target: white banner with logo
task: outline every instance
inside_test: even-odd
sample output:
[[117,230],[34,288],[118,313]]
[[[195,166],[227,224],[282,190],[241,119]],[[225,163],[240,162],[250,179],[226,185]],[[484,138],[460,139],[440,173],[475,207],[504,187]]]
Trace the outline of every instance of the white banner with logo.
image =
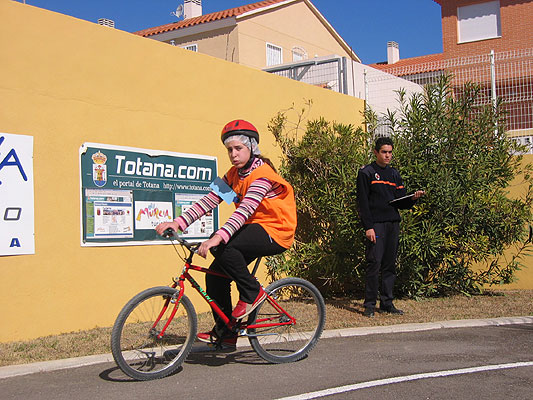
[[0,133],[0,256],[31,254],[35,254],[34,225],[34,191],[33,168],[33,136]]

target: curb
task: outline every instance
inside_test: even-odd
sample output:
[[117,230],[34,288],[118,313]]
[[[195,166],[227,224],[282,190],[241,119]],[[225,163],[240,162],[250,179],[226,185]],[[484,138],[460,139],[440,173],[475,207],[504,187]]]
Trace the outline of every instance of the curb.
[[331,338],[340,337],[359,336],[383,333],[398,333],[422,331],[439,329],[452,328],[478,327],[491,326],[498,326],[514,324],[524,324],[533,323],[533,316],[526,316],[522,317],[503,317],[487,319],[478,319],[454,320],[424,323],[399,324],[395,325],[340,329],[325,331],[320,338]]
[[[486,319],[455,320],[425,323],[417,323],[355,328],[347,328],[324,331],[321,338],[334,338],[343,337],[360,336],[383,333],[399,333],[423,331],[439,329],[494,326],[498,326],[514,324],[526,324],[533,323],[533,316],[525,316],[521,317],[505,317]],[[98,355],[88,356],[58,360],[0,367],[0,379],[8,378],[42,372],[47,372],[65,369],[87,366],[101,363],[114,362],[113,358],[111,354]],[[205,351],[205,344],[196,343],[193,347],[193,352]],[[247,347],[248,345],[246,338],[240,338],[237,343],[237,348]]]

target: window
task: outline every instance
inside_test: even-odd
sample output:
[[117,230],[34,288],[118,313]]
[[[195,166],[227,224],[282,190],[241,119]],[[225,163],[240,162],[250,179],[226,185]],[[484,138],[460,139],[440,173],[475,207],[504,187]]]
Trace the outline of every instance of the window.
[[299,61],[307,59],[307,55],[306,50],[302,48],[296,46],[292,48],[292,61]]
[[457,8],[458,26],[458,42],[463,43],[501,37],[500,10],[500,1],[490,1]]
[[184,49],[189,50],[194,52],[198,52],[198,45],[196,44],[193,44],[189,45],[183,46]]
[[266,65],[269,66],[277,65],[281,64],[283,59],[282,56],[282,48],[278,46],[268,43],[266,45]]

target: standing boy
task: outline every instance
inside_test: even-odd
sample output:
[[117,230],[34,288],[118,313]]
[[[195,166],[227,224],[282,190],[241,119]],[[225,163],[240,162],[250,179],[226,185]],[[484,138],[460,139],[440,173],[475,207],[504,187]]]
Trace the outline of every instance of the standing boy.
[[[393,288],[396,277],[396,261],[399,238],[399,229],[400,215],[397,208],[411,208],[420,197],[424,195],[424,191],[417,191],[412,196],[393,205],[388,202],[406,195],[406,190],[403,185],[399,172],[389,165],[392,159],[393,143],[389,137],[381,137],[376,140],[374,151],[376,161],[360,169],[357,179],[357,198],[360,217],[365,230],[366,242],[366,276],[364,310],[363,315],[373,318],[379,290],[380,298],[380,305],[378,311],[400,315],[404,313],[393,305]],[[379,280],[381,272],[381,288]]]

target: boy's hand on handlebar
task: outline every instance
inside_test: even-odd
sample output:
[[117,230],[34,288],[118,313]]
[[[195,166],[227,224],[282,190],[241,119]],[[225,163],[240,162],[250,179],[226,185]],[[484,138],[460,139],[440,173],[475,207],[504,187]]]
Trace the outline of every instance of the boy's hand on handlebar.
[[165,231],[170,228],[171,229],[176,232],[180,231],[179,230],[179,225],[178,223],[173,221],[174,222],[165,222],[158,225],[157,225],[155,229],[158,235],[163,236]]
[[222,241],[222,237],[216,234],[215,235],[206,241],[203,242],[198,249],[198,254],[203,257],[206,258],[208,252],[210,248],[218,246]]

